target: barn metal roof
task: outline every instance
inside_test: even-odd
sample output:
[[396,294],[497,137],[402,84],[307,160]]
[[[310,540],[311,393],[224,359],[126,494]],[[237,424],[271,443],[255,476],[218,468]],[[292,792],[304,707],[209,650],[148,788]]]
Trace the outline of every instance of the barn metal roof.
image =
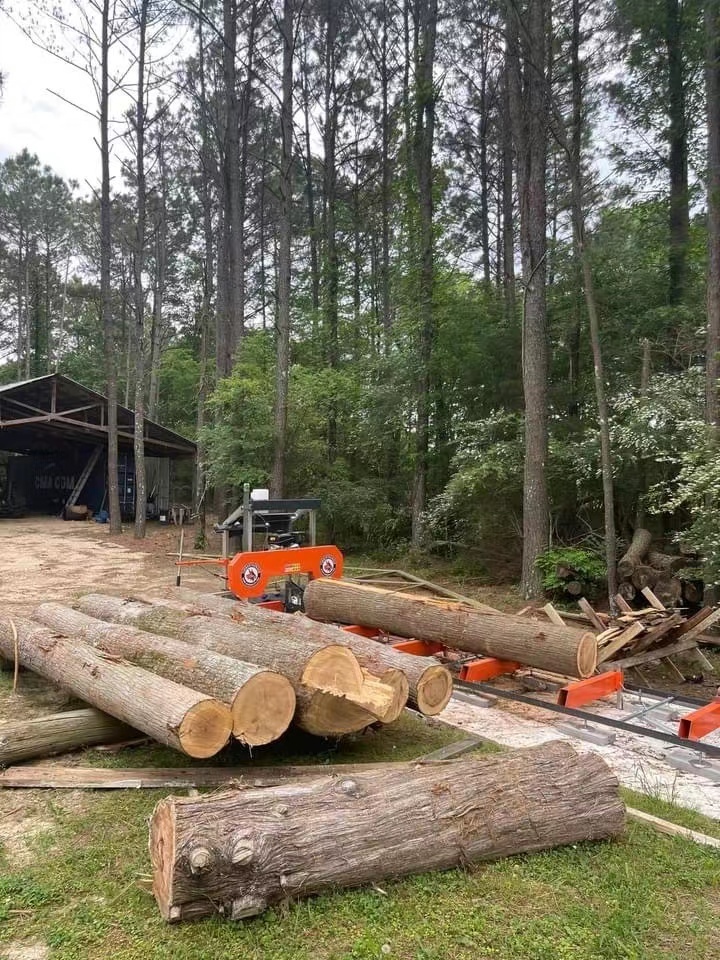
[[[54,453],[80,445],[93,446],[107,441],[107,398],[64,375],[56,373],[0,386],[0,450],[22,453]],[[154,457],[186,458],[195,457],[196,445],[191,441],[157,423],[145,419],[145,454]],[[118,405],[118,443],[120,450],[132,449],[133,443],[134,415],[131,409]]]

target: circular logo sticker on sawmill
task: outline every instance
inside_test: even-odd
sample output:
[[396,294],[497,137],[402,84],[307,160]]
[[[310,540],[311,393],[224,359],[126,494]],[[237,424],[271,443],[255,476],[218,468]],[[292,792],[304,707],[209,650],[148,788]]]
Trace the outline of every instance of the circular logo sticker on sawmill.
[[244,585],[251,588],[257,584],[261,577],[261,571],[258,565],[254,563],[249,563],[241,570],[241,579]]
[[337,565],[335,559],[330,555],[323,557],[320,563],[320,569],[323,576],[330,577],[334,574]]

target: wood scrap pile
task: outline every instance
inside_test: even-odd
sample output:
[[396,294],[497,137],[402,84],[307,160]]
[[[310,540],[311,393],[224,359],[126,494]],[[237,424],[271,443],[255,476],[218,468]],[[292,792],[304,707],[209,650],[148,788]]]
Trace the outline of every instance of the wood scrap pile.
[[698,580],[680,576],[680,571],[697,564],[697,554],[685,548],[676,556],[653,550],[651,532],[643,528],[637,528],[626,552],[618,561],[619,593],[627,603],[642,602],[642,590],[649,587],[666,607],[694,606],[702,601],[702,586]]
[[640,594],[647,605],[640,609],[633,609],[620,594],[615,597],[619,612],[615,616],[595,611],[584,597],[579,602],[580,609],[597,630],[598,658],[598,667],[603,670],[634,666],[695,648],[699,638],[715,623],[720,619],[720,609],[705,607],[687,618],[678,608],[667,609],[650,587],[642,587]]
[[0,728],[0,764],[47,755],[101,740],[127,739],[129,727],[194,758],[215,756],[233,737],[247,747],[276,741],[293,724],[316,736],[335,737],[398,719],[408,701],[428,716],[442,711],[452,693],[452,679],[447,669],[433,660],[402,653],[331,627],[232,601],[179,591],[175,599],[124,599],[100,595],[83,596],[74,609],[54,602],[38,605],[30,620],[0,618],[0,655],[66,688],[95,709],[47,719],[24,729]]

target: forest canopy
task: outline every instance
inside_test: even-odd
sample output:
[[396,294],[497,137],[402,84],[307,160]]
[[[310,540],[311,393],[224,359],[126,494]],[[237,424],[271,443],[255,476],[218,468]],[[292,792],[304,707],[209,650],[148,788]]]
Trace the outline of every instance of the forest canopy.
[[[222,0],[32,0],[33,17],[5,10],[36,44],[85,73],[98,125],[97,184],[68,183],[52,171],[53,157],[20,152],[0,162],[0,381],[9,382],[59,370],[135,410],[137,420],[153,418],[199,442],[194,510],[223,509],[245,482],[270,487],[275,495],[322,497],[326,534],[344,548],[468,551],[480,569],[521,576],[526,596],[542,589],[537,557],[554,544],[586,545],[614,562],[616,537],[627,540],[638,525],[651,525],[660,538],[689,537],[705,555],[710,579],[720,573],[720,465],[716,454],[720,265],[720,0]],[[144,491],[139,483],[137,534],[144,530]]]

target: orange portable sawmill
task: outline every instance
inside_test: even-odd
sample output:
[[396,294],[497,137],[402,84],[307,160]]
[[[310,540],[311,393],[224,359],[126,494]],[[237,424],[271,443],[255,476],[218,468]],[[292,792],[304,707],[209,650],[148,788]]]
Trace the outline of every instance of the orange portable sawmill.
[[[335,545],[316,545],[317,513],[321,504],[320,499],[270,499],[267,489],[251,490],[249,484],[244,484],[242,504],[214,528],[222,535],[222,552],[220,557],[184,560],[181,555],[177,562],[178,567],[214,564],[223,567],[226,589],[237,599],[255,601],[281,600],[287,613],[302,609],[303,587],[308,580],[318,578],[341,578],[343,570],[343,555]],[[307,518],[307,531],[295,529],[297,525]]]

